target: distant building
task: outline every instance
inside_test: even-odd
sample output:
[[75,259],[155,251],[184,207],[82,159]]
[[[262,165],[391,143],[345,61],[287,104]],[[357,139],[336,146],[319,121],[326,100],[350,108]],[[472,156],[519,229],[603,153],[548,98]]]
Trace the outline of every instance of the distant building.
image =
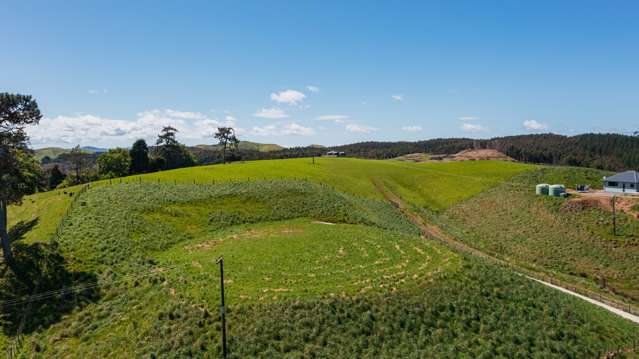
[[604,189],[606,192],[627,193],[638,193],[637,189],[639,185],[639,172],[632,170],[619,173],[609,177],[604,177]]
[[328,151],[325,155],[325,156],[338,157],[342,157],[346,155],[346,153],[342,151]]

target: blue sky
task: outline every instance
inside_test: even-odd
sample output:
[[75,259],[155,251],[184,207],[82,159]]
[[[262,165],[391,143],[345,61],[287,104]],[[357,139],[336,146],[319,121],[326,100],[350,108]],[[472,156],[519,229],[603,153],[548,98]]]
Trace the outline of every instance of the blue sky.
[[413,140],[440,137],[486,137],[535,132],[575,133],[592,132],[629,132],[639,129],[639,23],[639,1],[434,1],[398,2],[350,1],[25,1],[6,3],[0,13],[0,31],[3,39],[0,54],[0,91],[34,94],[45,116],[40,126],[29,130],[34,147],[83,145],[128,146],[139,136],[152,141],[162,124],[172,124],[181,130],[179,139],[189,144],[211,143],[215,125],[236,126],[242,139],[287,145],[340,144],[368,140]]

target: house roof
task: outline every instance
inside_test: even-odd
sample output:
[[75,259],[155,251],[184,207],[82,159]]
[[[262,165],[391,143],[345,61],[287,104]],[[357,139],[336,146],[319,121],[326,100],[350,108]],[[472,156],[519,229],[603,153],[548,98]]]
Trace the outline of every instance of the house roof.
[[625,182],[631,182],[635,183],[639,182],[639,172],[632,170],[628,171],[625,171],[606,178],[605,179],[606,181]]

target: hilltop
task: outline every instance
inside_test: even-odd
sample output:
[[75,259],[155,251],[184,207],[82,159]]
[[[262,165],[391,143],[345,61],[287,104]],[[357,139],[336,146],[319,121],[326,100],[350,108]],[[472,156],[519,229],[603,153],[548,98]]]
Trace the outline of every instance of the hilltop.
[[[248,141],[240,141],[238,145],[238,150],[243,151],[270,152],[284,150],[282,149],[286,148],[276,144],[267,144]],[[221,145],[211,145],[199,144],[201,145],[192,146],[193,148],[205,150],[212,150],[221,151]]]
[[[524,162],[587,167],[616,171],[627,169],[639,168],[639,137],[616,134],[585,134],[573,136],[567,136],[552,134],[532,134],[485,139],[455,138],[443,138],[411,142],[407,141],[393,142],[365,142],[336,146],[323,146],[315,144],[309,146],[288,148],[275,144],[265,144],[240,140],[239,149],[232,160],[245,160],[295,158],[317,156],[331,150],[343,151],[350,157],[373,159],[390,159],[417,153],[424,153],[430,155],[443,155],[456,154],[468,150],[486,150],[495,151],[492,156],[478,155],[482,158],[513,160]],[[199,165],[222,163],[219,145],[197,145],[189,148]],[[39,160],[48,153],[50,157],[69,151],[62,149],[43,149],[35,151]],[[499,152],[504,155],[493,156]],[[473,152],[474,157],[480,152]],[[91,148],[86,149],[91,152]]]
[[[48,147],[44,148],[40,148],[33,151],[35,152],[34,157],[40,162],[44,157],[48,157],[53,160],[62,154],[70,153],[71,149],[56,147]],[[90,154],[100,153],[107,152],[109,149],[90,146],[85,146],[80,148],[82,152]]]

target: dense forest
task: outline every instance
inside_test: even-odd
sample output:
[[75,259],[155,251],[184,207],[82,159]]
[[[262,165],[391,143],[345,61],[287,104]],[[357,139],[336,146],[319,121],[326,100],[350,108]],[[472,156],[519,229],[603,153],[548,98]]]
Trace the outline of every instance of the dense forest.
[[[616,171],[628,169],[639,169],[639,137],[616,134],[586,134],[574,136],[567,136],[552,134],[532,134],[484,139],[456,138],[436,139],[412,142],[365,142],[325,148],[309,147],[288,148],[272,152],[239,151],[234,154],[236,160],[272,159],[317,156],[330,150],[345,151],[347,156],[372,159],[388,159],[411,153],[423,152],[433,154],[453,154],[466,149],[476,148],[485,149],[496,149],[519,161],[535,163],[589,167]],[[219,151],[195,151],[195,156],[200,164],[216,163],[221,162]]]
[[437,139],[413,142],[366,142],[336,147],[334,149],[346,152],[350,156],[379,159],[391,158],[409,153],[422,152],[434,154],[452,154],[465,149],[476,148],[483,148],[496,149],[517,160],[525,162],[588,167],[616,171],[628,169],[639,169],[639,137],[616,134],[586,134],[574,136],[567,136],[552,134],[537,134],[502,137],[479,140],[463,138]]

